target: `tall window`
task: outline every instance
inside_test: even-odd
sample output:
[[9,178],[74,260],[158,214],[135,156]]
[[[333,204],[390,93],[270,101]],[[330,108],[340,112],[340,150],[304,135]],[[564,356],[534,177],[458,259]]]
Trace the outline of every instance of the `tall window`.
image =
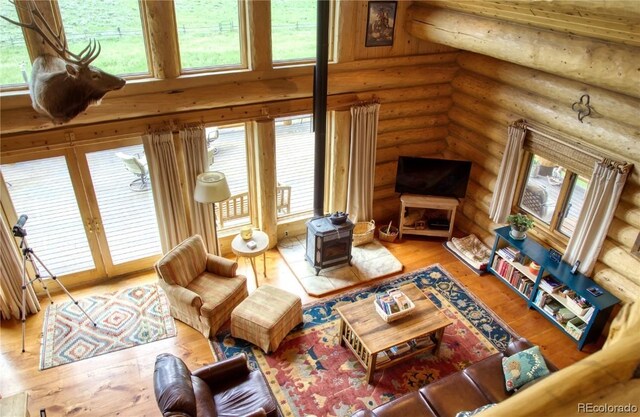
[[[21,84],[24,82],[21,72],[21,64],[25,64],[26,71],[29,73],[30,58],[29,57],[21,28],[8,22],[0,18],[0,48],[2,52],[0,54],[0,85]],[[7,1],[0,1],[0,15],[5,16],[15,21],[18,21],[17,13],[14,5]]]
[[316,53],[316,47],[317,7],[316,0],[271,0],[272,32],[272,53],[274,61],[295,61],[314,60]]
[[138,0],[84,0],[80,3],[76,0],[58,0],[60,11],[69,48],[73,53],[80,53],[88,44],[93,37],[100,42],[101,48],[100,55],[93,64],[102,70],[114,74],[149,74],[149,69],[142,27],[142,21]]
[[588,179],[536,154],[531,154],[528,163],[527,175],[522,187],[518,204],[519,208],[538,218],[538,225],[551,233],[559,233],[566,238],[570,238],[575,228],[578,216],[582,208],[585,194],[589,183]]
[[181,64],[183,69],[196,69],[216,67],[243,66],[244,62],[242,50],[242,41],[240,19],[240,1],[228,0],[219,1],[201,0],[174,0],[180,49]]
[[[314,162],[314,134],[311,129],[312,123],[311,114],[293,117],[276,119],[275,125],[276,141],[276,171],[278,186],[277,192],[281,195],[277,195],[278,219],[292,215],[308,213],[313,210]],[[290,196],[286,195],[288,188],[290,186]],[[286,205],[288,197],[290,199]]]
[[224,230],[234,229],[242,225],[250,224],[250,201],[247,158],[246,137],[244,124],[230,126],[212,127],[206,129],[209,163],[209,171],[219,171],[225,174],[230,189],[231,197],[226,202],[216,203],[216,220],[224,236]]

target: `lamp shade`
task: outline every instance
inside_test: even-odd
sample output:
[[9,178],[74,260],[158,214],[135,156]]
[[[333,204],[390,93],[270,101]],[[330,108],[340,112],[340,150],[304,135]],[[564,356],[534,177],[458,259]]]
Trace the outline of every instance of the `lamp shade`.
[[223,173],[215,171],[203,173],[197,176],[196,185],[194,192],[194,199],[199,202],[204,203],[213,203],[223,201],[230,197],[230,192],[226,177]]

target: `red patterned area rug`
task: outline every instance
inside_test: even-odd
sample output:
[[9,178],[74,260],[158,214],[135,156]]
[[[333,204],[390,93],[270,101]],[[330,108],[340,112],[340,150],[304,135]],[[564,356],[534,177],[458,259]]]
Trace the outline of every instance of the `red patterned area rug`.
[[[230,357],[242,352],[247,353],[252,366],[263,373],[279,406],[281,416],[349,416],[357,410],[367,408],[371,409],[447,375],[462,369],[506,347],[514,333],[508,327],[474,297],[438,264],[427,268],[389,280],[375,286],[341,295],[303,308],[304,322],[289,334],[274,353],[266,355],[258,348],[242,340],[232,338],[227,330],[221,331],[211,343],[216,358]],[[373,385],[365,382],[365,370],[347,348],[339,346],[339,321],[335,308],[342,304],[357,301],[409,282],[415,283],[453,322],[445,331],[439,355],[423,354],[397,365],[375,372]]]
[[96,328],[91,322],[72,301],[50,305],[45,312],[40,360],[41,370],[147,343],[175,336],[176,330],[174,320],[170,315],[169,304],[164,292],[155,285],[146,285],[121,290],[100,296],[93,296],[77,300],[79,304],[96,323]]

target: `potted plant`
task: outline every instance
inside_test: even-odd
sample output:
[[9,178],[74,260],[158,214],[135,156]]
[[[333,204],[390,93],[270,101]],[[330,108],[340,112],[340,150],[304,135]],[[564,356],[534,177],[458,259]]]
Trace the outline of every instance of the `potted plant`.
[[517,213],[508,216],[506,220],[511,227],[510,235],[515,239],[521,240],[526,238],[526,231],[534,227],[534,220],[530,218],[525,214]]

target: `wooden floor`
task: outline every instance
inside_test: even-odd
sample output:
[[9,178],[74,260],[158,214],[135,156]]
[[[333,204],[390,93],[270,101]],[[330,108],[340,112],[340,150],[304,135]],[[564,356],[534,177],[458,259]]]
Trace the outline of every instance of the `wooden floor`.
[[[182,358],[191,369],[210,363],[213,359],[207,342],[200,334],[180,322],[176,322],[178,333],[176,337],[42,371],[38,370],[41,328],[44,315],[42,311],[27,319],[26,352],[21,354],[21,328],[18,321],[2,321],[0,329],[0,394],[4,397],[26,390],[30,395],[30,411],[32,416],[38,416],[40,408],[46,408],[48,416],[159,416],[153,390],[153,368],[156,355],[163,352],[170,352]],[[524,302],[498,279],[489,275],[478,277],[442,248],[442,240],[416,237],[410,237],[395,243],[382,242],[405,266],[405,273],[436,263],[440,264],[477,296],[519,334],[540,345],[544,353],[559,367],[565,367],[585,357],[596,346],[587,346],[583,352],[578,351],[573,341],[536,312],[527,309]],[[305,293],[278,252],[273,249],[267,253],[267,280],[262,274],[262,262],[257,262],[260,284],[269,283],[299,294],[305,303],[316,300]],[[121,288],[156,281],[155,274],[149,273],[112,280],[108,283],[82,289],[74,289],[72,294],[76,299]],[[241,259],[239,272],[247,275],[250,292],[256,287],[250,265]],[[54,301],[68,301],[65,294],[57,294]]]

